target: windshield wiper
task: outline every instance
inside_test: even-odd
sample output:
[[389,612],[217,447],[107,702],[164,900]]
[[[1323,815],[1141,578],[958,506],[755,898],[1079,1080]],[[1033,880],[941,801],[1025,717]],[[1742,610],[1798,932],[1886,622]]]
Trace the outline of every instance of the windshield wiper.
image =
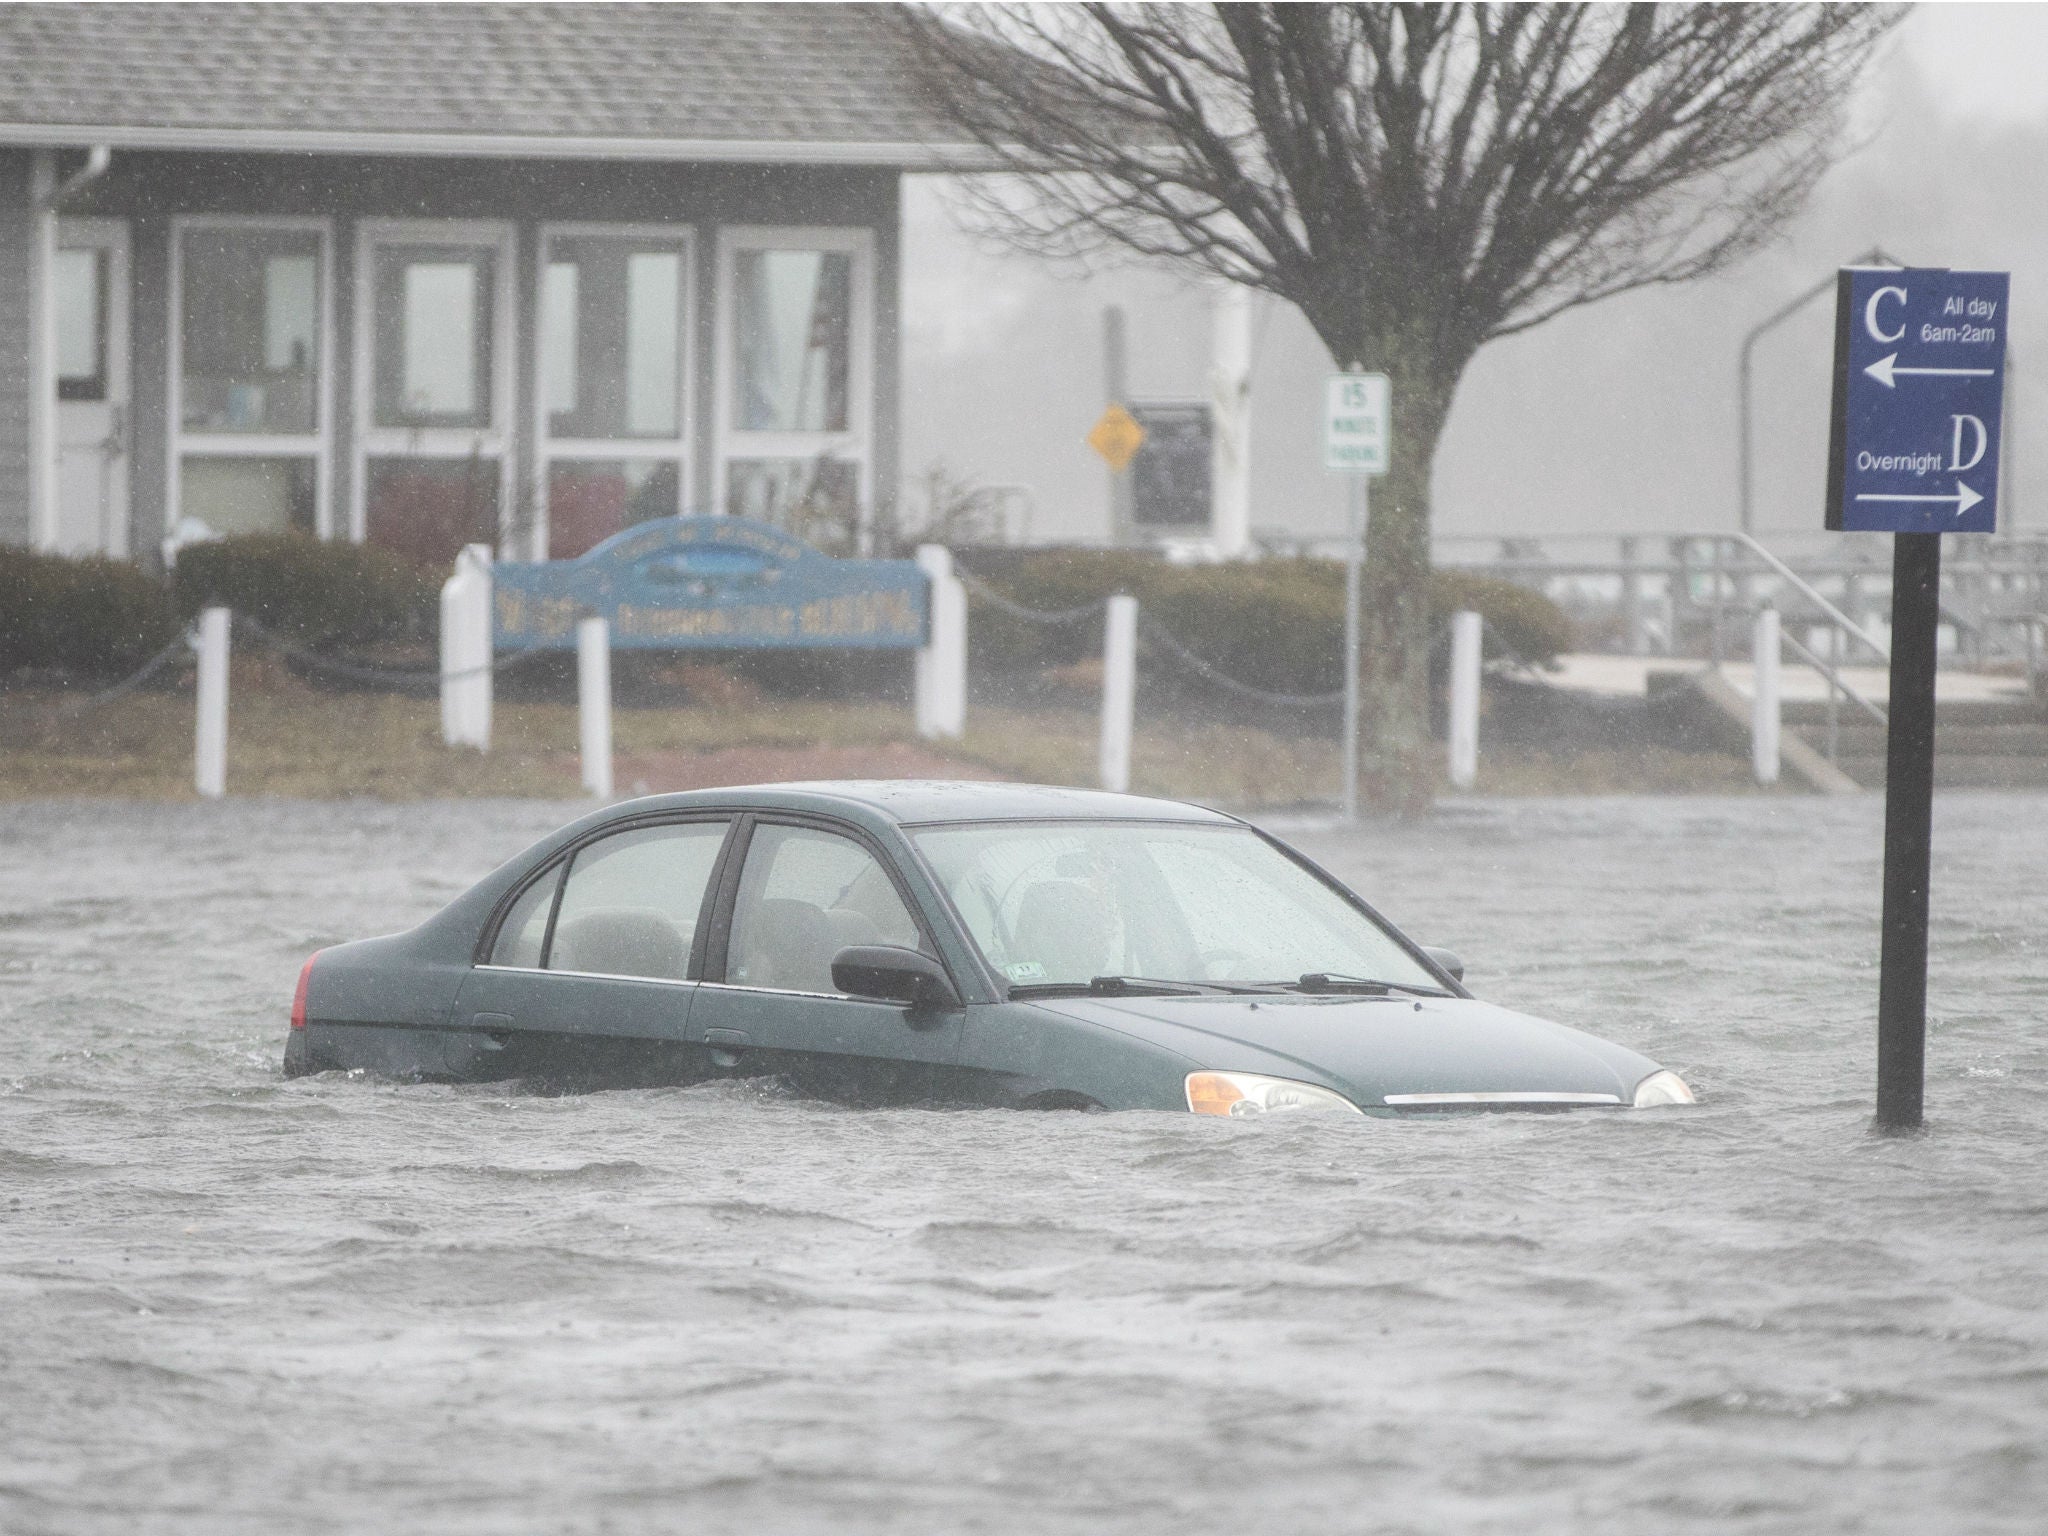
[[1211,989],[1202,984],[1122,975],[1099,975],[1086,982],[1059,982],[1012,984],[1007,991],[1010,998],[1061,995],[1124,996],[1173,995],[1195,996]]
[[1338,973],[1304,973],[1288,989],[1311,994],[1339,994],[1384,995],[1394,991],[1429,997],[1446,997],[1452,995],[1440,988]]

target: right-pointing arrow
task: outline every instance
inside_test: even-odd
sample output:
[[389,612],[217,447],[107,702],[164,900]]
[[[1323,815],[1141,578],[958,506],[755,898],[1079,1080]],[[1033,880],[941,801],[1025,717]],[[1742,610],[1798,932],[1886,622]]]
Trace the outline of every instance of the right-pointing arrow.
[[1958,479],[1954,495],[1922,494],[1859,493],[1853,498],[1860,502],[1924,503],[1954,503],[1956,508],[1955,516],[1959,518],[1985,498]]
[[1994,369],[1911,367],[1897,365],[1897,353],[1892,353],[1867,366],[1863,371],[1889,389],[1896,389],[1895,376],[1907,375],[1919,376],[1991,377]]

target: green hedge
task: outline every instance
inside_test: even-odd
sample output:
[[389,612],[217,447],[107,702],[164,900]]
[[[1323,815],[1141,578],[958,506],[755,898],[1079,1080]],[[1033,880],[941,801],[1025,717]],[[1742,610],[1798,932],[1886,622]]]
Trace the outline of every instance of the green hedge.
[[179,553],[174,582],[176,607],[188,617],[209,606],[226,606],[297,645],[315,649],[350,647],[437,634],[439,575],[392,551],[343,541],[323,541],[301,533],[242,536],[186,546]]
[[66,557],[0,546],[0,674],[30,668],[99,677],[116,676],[132,670],[176,639],[181,625],[161,583],[132,564],[99,556]]
[[[963,554],[959,563],[1001,596],[1035,610],[1067,610],[1091,604],[1120,591],[1137,597],[1143,610],[1204,660],[1246,683],[1289,693],[1325,692],[1340,687],[1344,573],[1341,563],[1310,559],[1274,560],[1247,564],[1175,566],[1136,552],[984,550]],[[1574,625],[1561,609],[1541,594],[1508,582],[1454,571],[1431,574],[1431,609],[1439,618],[1469,607],[1489,620],[1488,654],[1498,654],[1503,644],[1530,662],[1545,663],[1574,644]],[[970,653],[975,665],[998,671],[1028,671],[1071,664],[1100,654],[1100,621],[1047,625],[1019,618],[970,593]]]

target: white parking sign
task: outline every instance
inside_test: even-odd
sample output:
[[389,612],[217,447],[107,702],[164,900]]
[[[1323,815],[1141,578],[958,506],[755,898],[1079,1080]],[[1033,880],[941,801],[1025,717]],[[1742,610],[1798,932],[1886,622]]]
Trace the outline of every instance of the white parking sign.
[[1327,382],[1324,433],[1326,469],[1368,474],[1387,473],[1390,447],[1390,383],[1385,375],[1353,373],[1331,376]]

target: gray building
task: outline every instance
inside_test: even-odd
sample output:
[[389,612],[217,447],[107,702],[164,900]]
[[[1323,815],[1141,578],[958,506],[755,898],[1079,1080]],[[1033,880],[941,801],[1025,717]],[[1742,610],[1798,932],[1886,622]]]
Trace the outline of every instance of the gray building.
[[904,170],[957,161],[922,108],[881,7],[821,5],[170,5],[0,6],[0,541],[153,560],[167,534],[297,529],[327,538],[369,540],[438,561],[475,539],[517,558],[568,557],[632,521],[682,510],[762,515],[830,545],[857,543],[897,484],[899,181]]

